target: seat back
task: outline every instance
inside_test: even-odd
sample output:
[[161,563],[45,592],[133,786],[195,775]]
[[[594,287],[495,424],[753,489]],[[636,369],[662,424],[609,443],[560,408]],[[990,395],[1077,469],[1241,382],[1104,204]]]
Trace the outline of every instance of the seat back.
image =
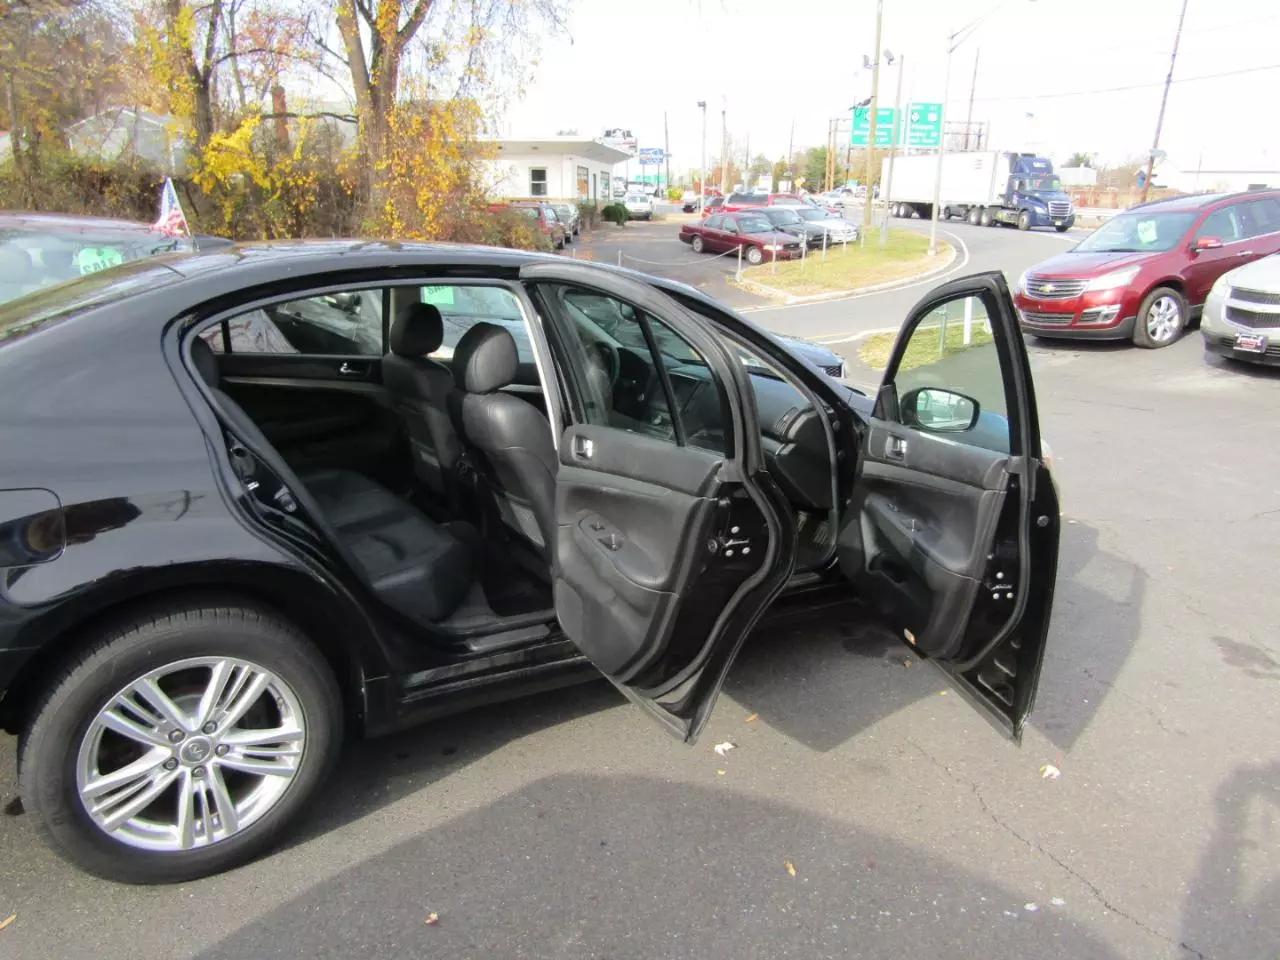
[[555,533],[555,479],[557,460],[550,425],[544,415],[524,399],[500,391],[514,380],[518,367],[517,346],[508,329],[481,321],[467,331],[454,349],[455,390],[451,393],[449,408],[468,458],[499,518],[508,529],[531,545],[549,564]]
[[453,376],[448,367],[425,356],[440,347],[443,339],[443,321],[438,307],[424,303],[412,303],[395,318],[389,332],[390,353],[382,361],[383,383],[408,434],[412,450],[415,473],[429,489],[452,503],[455,499],[452,483],[460,448],[456,432],[448,411],[448,396],[454,385]]

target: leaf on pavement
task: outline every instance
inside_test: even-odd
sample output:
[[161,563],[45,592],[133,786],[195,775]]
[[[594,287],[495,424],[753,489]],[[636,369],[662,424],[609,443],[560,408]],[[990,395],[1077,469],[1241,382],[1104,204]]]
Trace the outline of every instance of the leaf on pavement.
[[16,914],[12,914],[0,921],[0,931],[12,924],[16,918]]
[[791,861],[786,861],[784,865],[787,872],[791,877],[797,877],[797,871],[795,866]]
[[428,914],[425,919],[424,924],[428,926],[433,926],[439,924],[439,914],[433,911]]
[[1060,769],[1053,765],[1046,763],[1040,767],[1040,772],[1042,779],[1051,780],[1057,780],[1061,775]]
[[714,752],[721,757],[726,756],[729,751],[735,749],[736,745],[729,741],[724,741],[714,746]]
[[757,720],[759,715],[758,713],[753,713],[746,717],[744,722],[750,723]]

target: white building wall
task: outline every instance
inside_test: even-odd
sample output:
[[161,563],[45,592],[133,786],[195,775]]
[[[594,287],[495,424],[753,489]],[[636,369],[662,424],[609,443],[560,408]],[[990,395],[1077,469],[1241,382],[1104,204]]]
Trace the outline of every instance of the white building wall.
[[[493,196],[508,199],[527,199],[533,196],[531,188],[531,170],[546,169],[547,198],[551,200],[590,200],[593,188],[600,202],[608,202],[608,190],[605,179],[612,174],[612,166],[574,154],[561,154],[542,151],[523,153],[512,153],[504,150],[498,158],[490,162],[493,174],[490,192]],[[578,167],[586,168],[585,194],[579,192]]]

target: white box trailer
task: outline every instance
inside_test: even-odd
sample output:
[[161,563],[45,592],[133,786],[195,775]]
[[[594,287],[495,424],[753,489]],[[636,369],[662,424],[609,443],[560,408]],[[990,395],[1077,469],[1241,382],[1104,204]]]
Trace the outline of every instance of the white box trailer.
[[[976,225],[1014,225],[1021,229],[1043,226],[1065,232],[1074,222],[1074,210],[1049,160],[1034,154],[996,151],[970,151],[945,154],[942,163],[940,197],[941,219],[962,218]],[[939,166],[936,153],[895,158],[890,195],[887,199],[891,216],[928,218],[932,216],[935,180]],[[889,185],[888,158],[882,164],[881,185]]]

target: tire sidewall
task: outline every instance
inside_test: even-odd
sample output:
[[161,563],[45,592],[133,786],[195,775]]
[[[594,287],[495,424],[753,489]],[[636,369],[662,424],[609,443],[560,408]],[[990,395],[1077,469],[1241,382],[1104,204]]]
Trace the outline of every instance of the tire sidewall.
[[1017,222],[1018,229],[1025,231],[1030,229],[1031,225],[1031,219],[1030,214],[1026,211],[1022,211],[1019,215]]
[[748,246],[744,256],[748,263],[752,265],[760,265],[764,260],[764,255],[760,248],[755,246]]
[[704,252],[705,245],[702,236],[695,236],[691,242],[692,248],[694,252],[700,254]]
[[[1157,287],[1143,299],[1134,323],[1133,341],[1137,346],[1148,349],[1157,349],[1171,345],[1179,340],[1187,329],[1188,309],[1187,301],[1178,291],[1168,287]],[[1179,310],[1180,323],[1173,337],[1164,341],[1157,341],[1150,337],[1147,328],[1147,314],[1156,300],[1167,296],[1174,300]]]
[[[245,861],[264,849],[288,826],[328,772],[337,755],[342,722],[340,695],[325,661],[305,639],[273,617],[252,612],[243,618],[224,607],[156,618],[101,647],[67,674],[39,710],[23,738],[20,788],[24,804],[55,849],[86,870],[104,878],[136,883],[176,882],[215,873]],[[143,851],[113,840],[94,823],[79,799],[76,775],[78,750],[94,716],[117,691],[151,670],[185,658],[219,655],[246,659],[272,671],[291,687],[301,704],[306,735],[303,757],[291,784],[273,808],[239,834],[206,848],[180,853]]]

